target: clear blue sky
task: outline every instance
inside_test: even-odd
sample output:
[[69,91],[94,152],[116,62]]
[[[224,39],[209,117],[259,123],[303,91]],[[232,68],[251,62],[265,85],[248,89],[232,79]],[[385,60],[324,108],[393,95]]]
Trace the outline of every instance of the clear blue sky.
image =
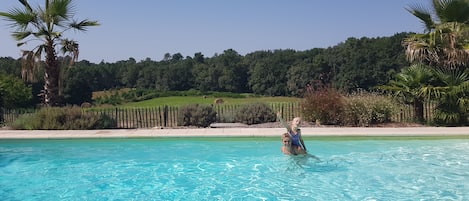
[[[416,3],[427,5],[430,0],[235,0],[231,1],[219,0],[149,0],[127,1],[105,0],[75,0],[76,12],[75,18],[79,20],[86,19],[98,20],[102,26],[92,27],[86,32],[68,31],[64,37],[76,40],[80,45],[80,60],[84,59],[96,63],[101,61],[114,62],[132,57],[139,61],[148,58],[158,61],[162,59],[165,53],[180,53],[184,56],[193,56],[195,52],[200,52],[207,57],[211,57],[215,54],[231,48],[243,55],[259,50],[292,49],[301,51],[318,47],[323,48],[333,46],[350,38],[390,36],[402,32],[423,32],[423,27],[419,20],[404,9],[410,5]],[[10,35],[11,29],[6,21],[0,18],[0,57],[10,56],[14,58],[20,58],[20,50]],[[16,0],[2,0],[0,11],[23,6]],[[44,0],[29,0],[32,5],[43,5]]]

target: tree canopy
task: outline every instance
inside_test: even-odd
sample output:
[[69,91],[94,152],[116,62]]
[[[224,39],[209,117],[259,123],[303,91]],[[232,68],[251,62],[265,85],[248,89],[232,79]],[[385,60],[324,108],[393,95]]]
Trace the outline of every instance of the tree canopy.
[[[325,85],[334,86],[338,89],[351,92],[358,89],[372,90],[378,85],[386,84],[392,76],[409,64],[405,59],[404,49],[400,42],[411,33],[400,33],[389,37],[367,38],[351,38],[330,48],[314,48],[310,50],[300,51],[285,49],[257,51],[242,56],[233,49],[228,49],[223,52],[212,57],[205,57],[200,51],[192,56],[183,57],[180,53],[166,55],[165,59],[161,61],[154,61],[148,58],[139,62],[132,58],[111,63],[106,62],[94,63],[84,60],[77,62],[64,73],[64,96],[66,103],[80,104],[80,102],[89,101],[91,92],[119,88],[135,88],[150,89],[162,91],[179,91],[193,89],[203,91],[217,91],[221,92],[250,93],[268,96],[294,96],[301,97],[307,85],[320,80]],[[19,66],[18,61],[10,58],[0,58],[0,66]],[[4,72],[18,75],[16,68],[8,67]],[[66,61],[66,58],[59,57],[58,61]],[[65,66],[68,62],[59,62]]]

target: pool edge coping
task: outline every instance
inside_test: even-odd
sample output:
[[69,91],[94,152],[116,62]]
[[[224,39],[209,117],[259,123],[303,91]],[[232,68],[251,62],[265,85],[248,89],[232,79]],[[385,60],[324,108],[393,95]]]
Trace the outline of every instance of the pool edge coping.
[[[108,138],[140,138],[163,137],[276,137],[285,132],[285,128],[218,128],[174,129],[158,129],[120,129],[98,130],[0,130],[0,139],[52,139]],[[306,137],[426,137],[469,137],[469,127],[395,127],[391,128],[385,127],[302,127],[302,135]]]

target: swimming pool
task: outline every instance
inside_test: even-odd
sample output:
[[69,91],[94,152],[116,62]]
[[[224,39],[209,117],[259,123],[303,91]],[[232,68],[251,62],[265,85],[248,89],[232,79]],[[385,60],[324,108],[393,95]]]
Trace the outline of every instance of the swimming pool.
[[94,139],[52,140],[0,140],[0,199],[5,200],[464,200],[469,198],[469,139],[396,140],[392,138],[383,139],[353,138],[345,140],[336,138],[326,139],[306,138],[306,145],[321,161],[303,157],[290,157],[281,154],[279,138],[152,138],[148,139]]

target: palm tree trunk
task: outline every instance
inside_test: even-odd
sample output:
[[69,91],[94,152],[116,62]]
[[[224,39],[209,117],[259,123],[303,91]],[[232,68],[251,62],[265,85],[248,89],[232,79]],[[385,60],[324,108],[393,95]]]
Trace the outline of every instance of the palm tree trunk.
[[46,50],[46,61],[44,79],[45,84],[44,87],[44,104],[47,106],[58,106],[59,104],[59,81],[60,71],[57,59],[55,50],[55,46],[52,40],[48,40]]
[[423,123],[424,121],[424,112],[423,112],[424,110],[423,101],[418,99],[414,101],[414,110],[415,118],[414,116],[415,120],[419,123]]

